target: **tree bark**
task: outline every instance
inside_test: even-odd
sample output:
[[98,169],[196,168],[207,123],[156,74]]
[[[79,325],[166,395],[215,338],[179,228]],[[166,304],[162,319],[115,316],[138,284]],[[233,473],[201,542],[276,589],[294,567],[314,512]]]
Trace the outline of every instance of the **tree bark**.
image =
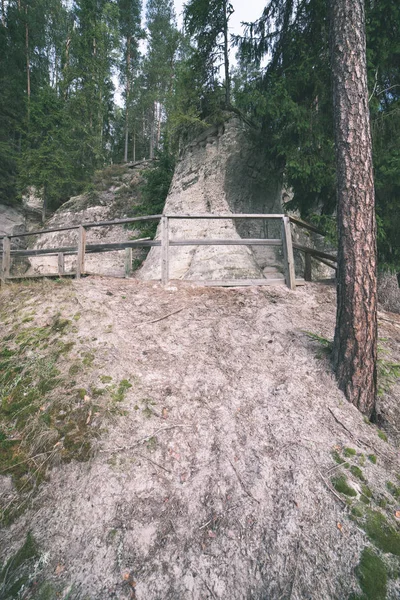
[[124,162],[128,162],[128,148],[129,126],[129,116],[130,94],[130,77],[131,55],[131,39],[130,35],[127,39],[126,52],[126,87],[125,92],[126,96],[125,123],[125,137],[124,158]]
[[367,83],[366,60],[365,13],[364,0],[330,0],[331,50],[336,148],[338,243],[337,315],[333,354],[333,361],[339,386],[349,400],[362,412],[370,417],[374,417],[376,392],[377,328],[376,237],[375,204]]
[[224,60],[225,82],[225,101],[226,107],[230,107],[230,83],[229,60],[229,40],[228,23],[229,19],[228,10],[228,1],[224,0],[224,29],[223,33],[224,37]]

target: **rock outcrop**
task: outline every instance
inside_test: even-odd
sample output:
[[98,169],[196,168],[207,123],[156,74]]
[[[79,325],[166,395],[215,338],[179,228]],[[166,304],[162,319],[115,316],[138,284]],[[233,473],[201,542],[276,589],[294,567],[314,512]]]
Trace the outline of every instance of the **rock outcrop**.
[[[265,168],[265,159],[254,141],[249,127],[236,117],[232,117],[222,126],[209,129],[186,147],[178,162],[164,209],[165,214],[244,213],[282,213],[281,198],[281,184],[278,176]],[[231,246],[170,247],[170,279],[205,280],[255,278],[259,279],[265,276],[282,277],[282,260],[276,250],[269,247]],[[237,239],[243,237],[262,238],[279,236],[280,224],[258,220],[240,222],[229,220],[193,220],[184,219],[170,221],[170,239],[224,238]],[[140,279],[159,279],[161,268],[161,248],[152,248],[139,274]],[[157,238],[162,234],[159,227]]]
[[[130,210],[137,199],[142,178],[142,170],[149,166],[145,163],[126,165],[118,165],[107,168],[102,174],[102,179],[98,183],[98,189],[72,198],[60,207],[46,223],[46,228],[60,228],[64,226],[77,225],[83,223],[108,221],[127,217]],[[124,276],[124,251],[111,251],[99,254],[87,254],[85,258],[85,272],[93,274],[115,276]],[[87,230],[86,244],[122,242],[138,236],[138,232],[119,225],[110,227],[91,228]],[[39,249],[46,248],[77,246],[77,230],[47,233],[38,236],[31,247]],[[56,273],[58,268],[57,261],[57,256],[44,255],[30,258],[29,275],[38,274]],[[76,255],[65,255],[65,273],[76,271]],[[140,255],[141,250],[134,250],[133,255],[135,259]]]

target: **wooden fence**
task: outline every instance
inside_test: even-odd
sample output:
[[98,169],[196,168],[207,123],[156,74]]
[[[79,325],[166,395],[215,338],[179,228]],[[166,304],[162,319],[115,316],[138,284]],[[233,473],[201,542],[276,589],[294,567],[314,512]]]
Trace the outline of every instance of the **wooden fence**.
[[[311,281],[311,257],[335,269],[336,256],[294,243],[292,237],[291,222],[310,231],[321,234],[317,228],[296,218],[280,214],[175,214],[154,215],[99,222],[92,222],[71,226],[33,231],[2,237],[1,283],[5,284],[8,280],[42,277],[53,277],[74,276],[78,278],[85,274],[85,254],[125,250],[125,275],[130,277],[132,270],[132,248],[161,247],[161,282],[166,285],[169,280],[169,267],[170,247],[179,246],[243,245],[250,246],[268,246],[281,247],[283,251],[286,284],[291,290],[305,281]],[[169,222],[176,219],[239,220],[248,219],[281,221],[281,236],[276,239],[259,238],[255,239],[242,238],[236,239],[170,239]],[[146,238],[113,243],[86,244],[86,231],[91,228],[106,227],[136,223],[143,221],[161,221],[161,235],[159,240]],[[76,230],[78,237],[77,246],[33,249],[11,249],[11,238],[17,238]],[[58,256],[58,272],[40,275],[11,275],[12,258],[35,257],[44,255]],[[282,283],[280,279],[260,279],[240,280],[200,281],[205,285],[268,285]],[[305,253],[305,267],[304,280],[296,280],[293,248]],[[64,263],[65,255],[77,255],[76,272],[65,273]]]

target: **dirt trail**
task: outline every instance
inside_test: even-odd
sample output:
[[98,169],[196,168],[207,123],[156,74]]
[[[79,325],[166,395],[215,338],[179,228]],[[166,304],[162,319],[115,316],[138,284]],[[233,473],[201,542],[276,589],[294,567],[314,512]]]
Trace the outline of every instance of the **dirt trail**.
[[[372,492],[371,509],[387,491],[387,480],[395,481],[399,468],[395,436],[399,420],[393,403],[400,390],[398,381],[380,404],[392,436],[387,444],[337,389],[328,361],[319,344],[305,335],[307,331],[332,339],[334,324],[334,288],[311,284],[292,293],[284,287],[233,289],[198,288],[182,283],[165,287],[147,282],[87,278],[42,294],[38,283],[33,294],[37,315],[44,315],[47,306],[56,306],[65,318],[79,310],[76,338],[94,357],[92,375],[129,380],[132,384],[123,402],[124,414],[109,421],[90,462],[54,466],[48,483],[43,484],[30,509],[3,531],[1,545],[11,557],[30,528],[47,558],[43,571],[62,598],[95,600],[135,598],[139,600],[270,599],[316,600],[342,598],[359,589],[355,572],[363,547],[376,545],[350,513],[363,494],[361,479],[337,465],[331,454],[349,447],[357,451],[351,461],[362,466],[363,476]],[[395,316],[385,313],[381,334],[395,352],[400,340],[400,327]],[[330,477],[343,470],[357,495],[350,499],[334,490]],[[387,598],[399,598],[400,580],[389,579]],[[10,302],[16,289],[10,286],[2,300]],[[389,562],[397,559],[378,546]],[[367,455],[377,456],[377,464],[365,459]],[[394,500],[387,518],[398,508]]]

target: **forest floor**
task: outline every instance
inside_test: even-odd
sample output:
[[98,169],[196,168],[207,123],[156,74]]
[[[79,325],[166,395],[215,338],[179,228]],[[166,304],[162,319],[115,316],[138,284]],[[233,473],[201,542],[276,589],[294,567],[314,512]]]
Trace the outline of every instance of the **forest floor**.
[[164,287],[157,283],[89,277],[82,280],[10,284],[0,292],[0,450],[0,499],[4,524],[0,533],[0,597],[81,600],[131,599],[144,600],[269,599],[394,599],[400,597],[400,474],[398,448],[400,441],[400,387],[395,364],[400,362],[400,316],[381,311],[379,315],[381,355],[380,370],[379,427],[368,422],[338,391],[329,361],[329,341],[333,336],[335,316],[335,289],[329,285],[309,284],[292,292],[283,286],[227,289],[198,287],[181,282]]

